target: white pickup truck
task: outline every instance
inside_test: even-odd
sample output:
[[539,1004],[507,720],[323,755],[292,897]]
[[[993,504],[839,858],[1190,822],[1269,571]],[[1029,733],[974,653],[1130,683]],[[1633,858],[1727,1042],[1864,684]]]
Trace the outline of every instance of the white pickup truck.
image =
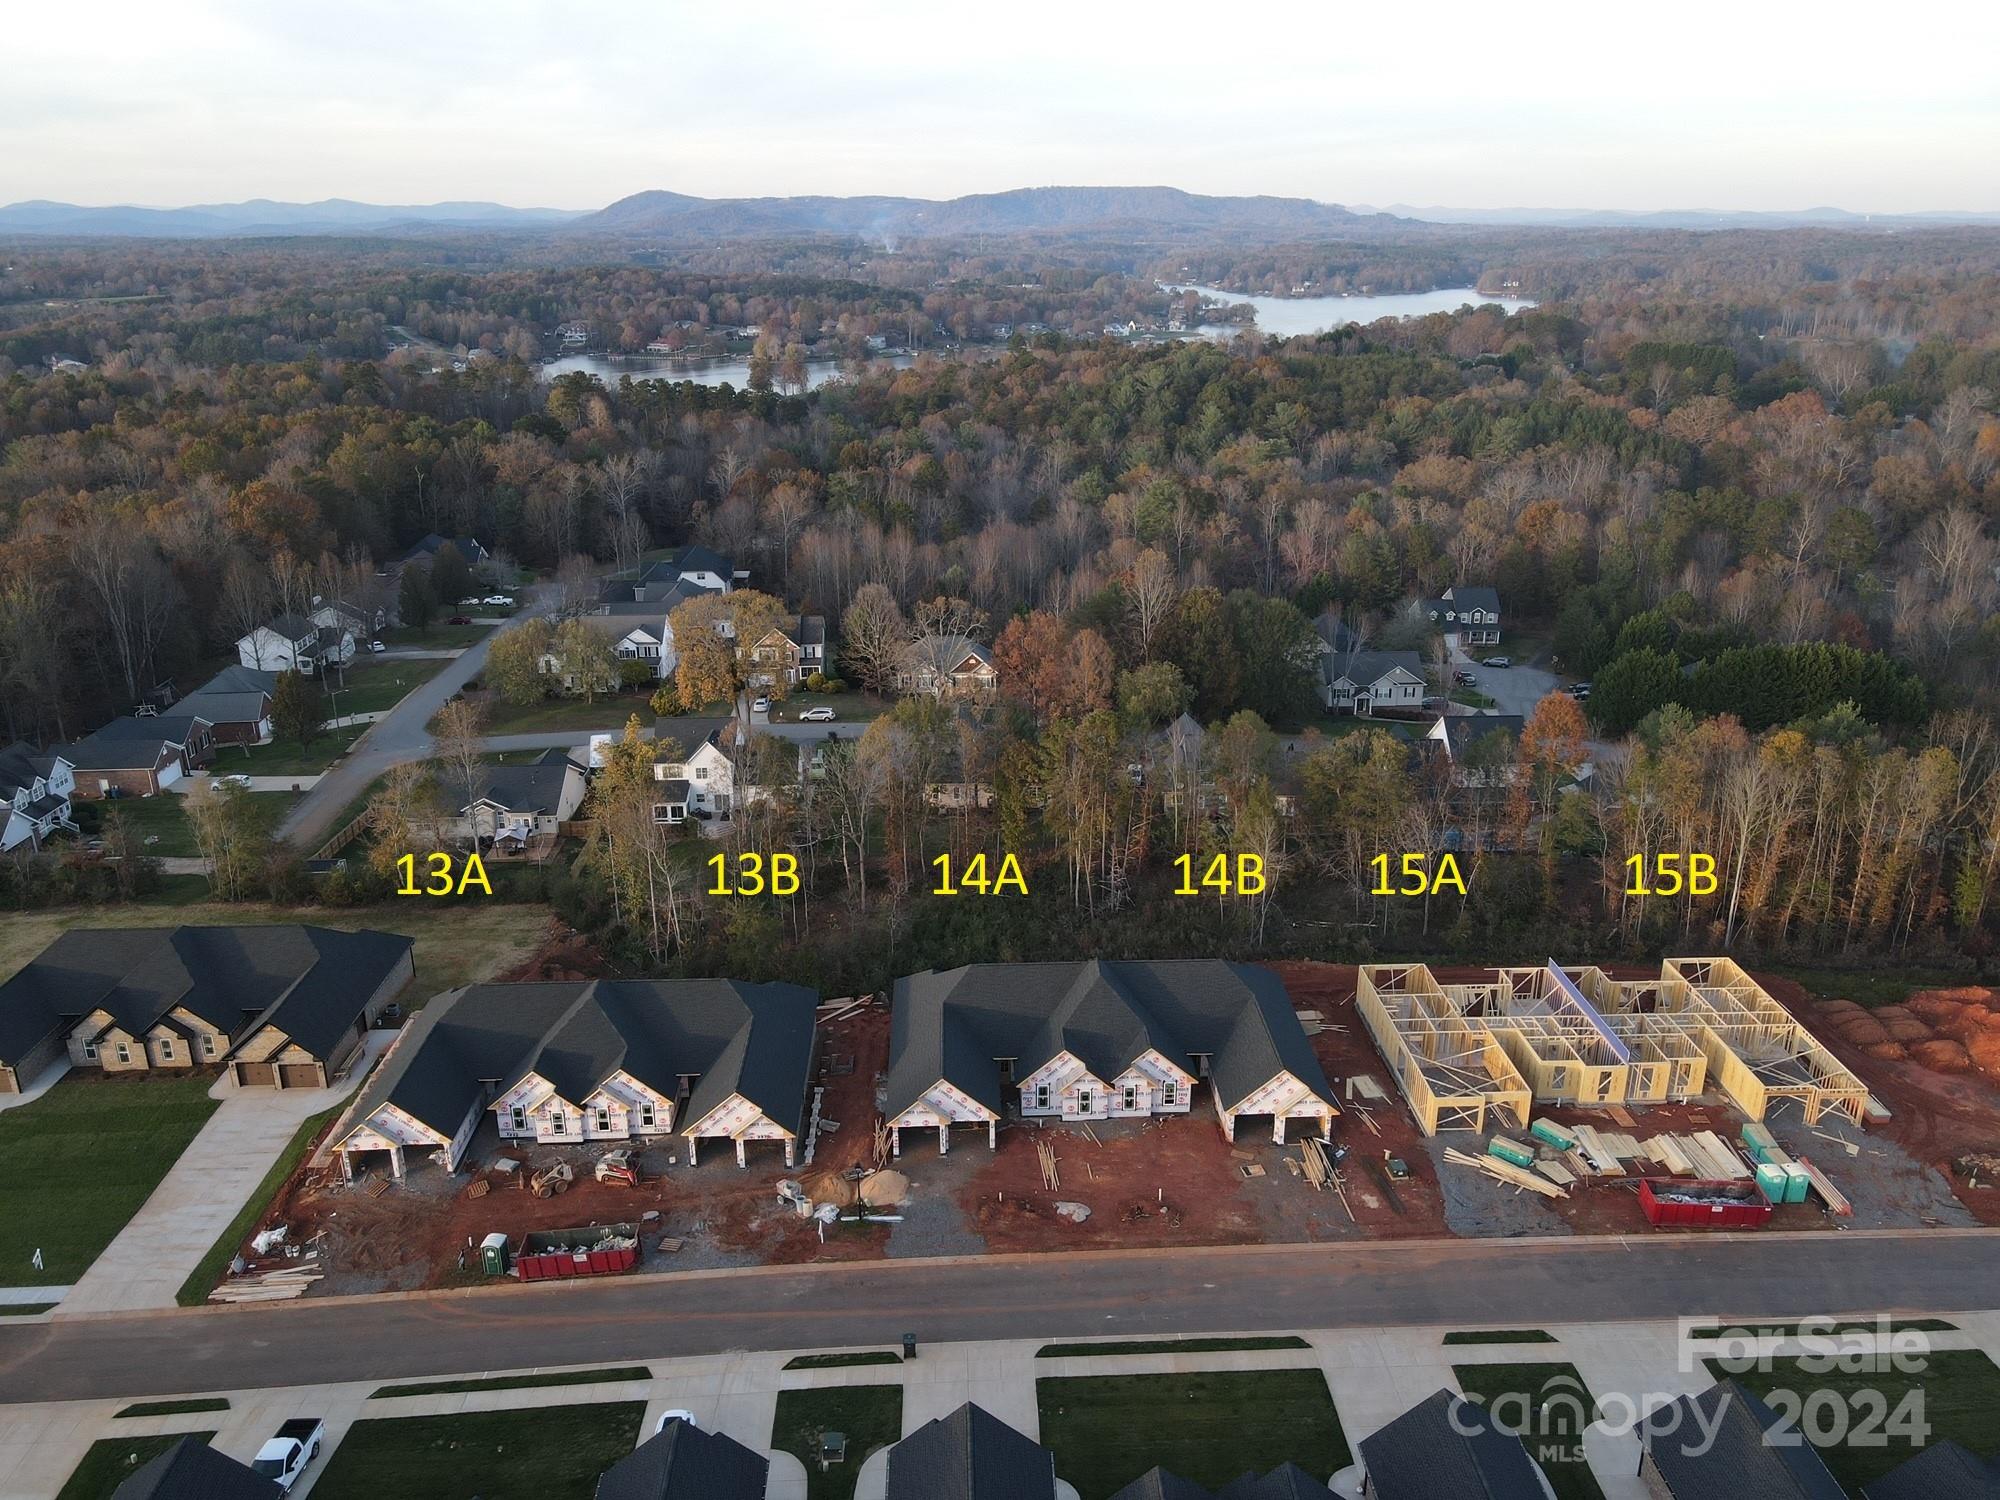
[[255,1457],[252,1466],[254,1472],[276,1483],[282,1491],[289,1493],[312,1460],[319,1454],[324,1433],[324,1419],[306,1417],[285,1421],[275,1436],[264,1444]]

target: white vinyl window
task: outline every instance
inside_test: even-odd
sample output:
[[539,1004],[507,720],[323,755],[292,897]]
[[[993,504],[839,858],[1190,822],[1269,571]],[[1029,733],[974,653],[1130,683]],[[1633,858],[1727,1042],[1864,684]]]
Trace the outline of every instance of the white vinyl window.
[[600,1106],[597,1111],[597,1129],[601,1132],[608,1132],[611,1128],[611,1113],[608,1107]]
[[640,1120],[642,1128],[651,1130],[656,1125],[656,1113],[654,1103],[645,1100],[640,1107]]
[[130,1062],[130,1050],[128,1044],[122,1042],[117,1044],[117,1060],[122,1064]]
[[1037,1085],[1035,1093],[1037,1108],[1046,1109],[1050,1106],[1051,1098],[1051,1090],[1050,1085],[1045,1083]]
[[160,1055],[163,1061],[172,1060],[175,1055],[174,1042],[170,1039],[162,1039],[159,1045]]
[[216,1036],[206,1033],[203,1037],[203,1051],[205,1057],[212,1058],[217,1055],[218,1046]]
[[566,1122],[565,1115],[559,1110],[550,1115],[550,1134],[559,1136],[564,1134],[566,1130]]
[[1078,1089],[1076,1097],[1077,1106],[1077,1112],[1082,1115],[1087,1115],[1092,1112],[1093,1104],[1093,1094],[1091,1089]]
[[1123,1108],[1129,1111],[1138,1108],[1138,1091],[1136,1085],[1126,1083],[1123,1090]]
[[85,1044],[83,1051],[83,1056],[86,1061],[95,1062],[99,1060],[99,1049],[95,1042]]
[[1170,1081],[1162,1084],[1161,1097],[1163,1106],[1170,1107],[1176,1106],[1178,1101],[1178,1089],[1176,1083]]
[[518,1104],[511,1107],[511,1128],[517,1132],[524,1131],[526,1127],[526,1111],[524,1106]]

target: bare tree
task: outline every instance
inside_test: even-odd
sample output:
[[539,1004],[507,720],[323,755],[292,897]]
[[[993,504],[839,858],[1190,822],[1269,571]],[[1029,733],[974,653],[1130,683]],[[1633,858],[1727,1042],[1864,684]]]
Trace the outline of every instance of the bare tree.
[[158,649],[175,614],[180,592],[147,536],[128,520],[106,509],[91,516],[69,534],[71,565],[97,606],[130,699],[139,701],[143,686],[150,687]]
[[1151,660],[1154,639],[1172,609],[1179,589],[1171,563],[1159,549],[1149,548],[1139,554],[1133,565],[1127,592],[1129,610],[1139,639],[1139,653],[1141,662]]
[[479,705],[460,696],[447,703],[437,716],[433,758],[439,768],[439,778],[467,820],[468,846],[476,847],[480,831],[474,806],[485,788],[487,776],[484,760],[484,714]]

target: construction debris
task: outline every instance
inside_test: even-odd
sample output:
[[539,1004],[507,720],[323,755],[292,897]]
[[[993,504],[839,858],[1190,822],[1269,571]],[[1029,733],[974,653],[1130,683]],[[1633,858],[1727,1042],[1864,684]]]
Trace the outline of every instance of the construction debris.
[[272,1269],[226,1280],[209,1294],[208,1301],[220,1303],[245,1303],[295,1299],[303,1295],[312,1283],[324,1278],[315,1255],[300,1258]]
[[880,1170],[862,1179],[858,1187],[859,1202],[870,1207],[891,1207],[908,1201],[910,1186],[909,1179],[901,1173],[891,1170]]
[[1036,1147],[1040,1163],[1043,1182],[1045,1189],[1056,1192],[1060,1186],[1059,1172],[1053,1145],[1045,1135],[1037,1139]]
[[1091,1216],[1092,1209],[1086,1204],[1070,1201],[1057,1201],[1054,1206],[1054,1211],[1059,1217],[1074,1223],[1082,1223]]
[[1548,1198],[1568,1197],[1568,1193],[1565,1187],[1502,1159],[1490,1155],[1474,1156],[1448,1146],[1444,1153],[1445,1160],[1457,1165],[1473,1167],[1500,1181],[1531,1191]]

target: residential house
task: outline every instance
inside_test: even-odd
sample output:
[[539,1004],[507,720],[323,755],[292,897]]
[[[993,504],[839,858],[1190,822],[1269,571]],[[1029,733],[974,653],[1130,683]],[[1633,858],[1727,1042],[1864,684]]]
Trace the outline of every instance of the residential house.
[[455,1172],[483,1118],[493,1116],[502,1141],[561,1144],[685,1137],[691,1165],[701,1139],[732,1140],[741,1166],[751,1141],[781,1142],[786,1165],[794,1165],[806,1123],[807,1082],[814,1045],[817,994],[798,986],[703,979],[479,984],[439,998],[418,1012],[332,1135],[344,1175],[380,1155],[401,1178],[409,1150],[426,1150]]
[[[668,678],[678,665],[670,614],[685,601],[722,590],[689,581],[678,581],[647,599],[603,599],[582,619],[605,634],[619,660],[642,660],[652,664],[656,678]],[[560,668],[552,654],[543,658],[543,671],[556,672]],[[726,636],[731,631],[726,622],[718,622],[718,630]]]
[[0,751],[0,852],[38,851],[49,836],[58,831],[77,832],[71,813],[71,798],[74,788],[73,764],[60,753],[39,754],[26,744],[17,742]]
[[1517,774],[1514,752],[1526,723],[1522,716],[1488,713],[1441,715],[1426,731],[1423,742],[1431,754],[1444,756],[1453,783],[1463,786],[1482,787],[1511,785]]
[[75,929],[60,936],[0,987],[0,1093],[23,1090],[66,1052],[72,1066],[123,1074],[227,1064],[240,1086],[324,1087],[353,1055],[363,1035],[413,977],[412,938],[371,930],[352,933],[296,924],[264,926]]
[[358,639],[365,639],[374,635],[388,624],[388,610],[382,605],[370,606],[337,599],[325,599],[316,597],[310,617],[315,623],[325,627],[345,630]]
[[385,571],[399,575],[403,568],[412,564],[428,569],[444,546],[450,545],[457,551],[470,568],[476,569],[490,561],[490,553],[477,539],[469,536],[447,537],[433,532],[425,535],[397,557]]
[[251,631],[237,641],[239,662],[242,666],[265,671],[295,671],[312,676],[328,665],[342,665],[352,659],[356,649],[354,632],[342,625],[317,623],[314,619],[295,614],[283,614]]
[[884,1500],[1054,1500],[1057,1493],[1053,1456],[1050,1451],[976,1405],[968,1402],[946,1416],[929,1421],[888,1449]]
[[1952,1439],[1933,1441],[1915,1456],[1862,1487],[1862,1500],[1996,1500],[2000,1495],[2000,1458],[1984,1460]]
[[1449,635],[1456,635],[1461,646],[1496,645],[1501,642],[1501,610],[1499,596],[1494,588],[1486,586],[1456,586],[1446,590],[1436,599],[1425,600],[1421,607],[1426,618]]
[[[677,722],[664,732],[654,765],[655,782],[660,783],[653,821],[660,823],[679,823],[691,818],[702,824],[727,821],[736,805],[738,773],[735,757],[729,752],[740,744],[740,727],[735,721],[696,721],[693,725]],[[692,749],[678,749],[678,736],[693,738]]]
[[205,1435],[187,1435],[128,1474],[112,1493],[111,1500],[280,1500],[286,1491],[274,1480],[210,1447]]
[[765,1500],[770,1460],[723,1434],[705,1431],[691,1422],[677,1417],[666,1422],[659,1432],[602,1474],[595,1489],[595,1500]]
[[215,755],[212,725],[200,715],[177,713],[144,717],[126,716],[112,721],[84,739],[63,748],[59,755],[73,767],[73,796],[87,801],[116,795],[153,796],[208,765]]
[[1319,639],[1322,664],[1322,678],[1326,681],[1326,667],[1338,666],[1341,659],[1363,648],[1363,639],[1330,607],[1314,620],[1314,630]]
[[561,346],[566,349],[582,348],[589,339],[590,325],[583,321],[567,321],[557,327],[557,337]]
[[1649,1412],[1638,1425],[1642,1448],[1638,1476],[1651,1500],[1841,1500],[1846,1493],[1794,1424],[1784,1422],[1768,1405],[1734,1380],[1725,1380],[1704,1392],[1679,1398]]
[[1340,658],[1327,658],[1324,703],[1330,711],[1365,716],[1421,713],[1428,690],[1421,659],[1415,651],[1356,650]]
[[1364,1472],[1360,1494],[1378,1500],[1554,1500],[1554,1492],[1519,1437],[1498,1424],[1485,1407],[1442,1388],[1365,1439],[1359,1445]]
[[989,648],[964,636],[931,636],[920,638],[912,650],[909,665],[897,674],[897,686],[903,693],[925,693],[938,698],[954,698],[979,702],[990,701],[998,695],[998,677]]
[[209,721],[216,744],[254,745],[270,742],[274,732],[270,715],[276,688],[282,674],[280,670],[263,670],[239,664],[227,667],[177,704],[176,713],[197,715]]
[[561,824],[573,817],[586,792],[586,771],[565,748],[552,748],[531,760],[490,766],[485,773],[485,784],[479,796],[446,825],[450,835],[463,839],[491,839],[495,846],[522,849],[538,839],[554,839]]
[[1297,1465],[1287,1462],[1261,1476],[1247,1472],[1215,1492],[1157,1467],[1116,1492],[1110,1500],[1334,1500],[1333,1491]]
[[1326,1134],[1337,1111],[1332,1092],[1279,979],[1267,968],[1214,960],[1090,961],[980,965],[910,975],[895,982],[885,1114],[898,1155],[903,1129],[935,1128],[946,1152],[952,1124],[985,1125],[991,1146],[1010,1097],[1021,1118],[1078,1121],[1187,1113],[1204,1083],[1226,1139],[1249,1117],[1270,1116],[1273,1140],[1283,1143],[1289,1121],[1305,1121]]
[[680,548],[643,566],[634,576],[605,580],[599,595],[604,602],[647,602],[660,600],[678,584],[691,585],[696,591],[727,592],[748,580],[748,571],[736,567],[732,560],[698,543]]
[[758,667],[752,679],[758,685],[769,685],[778,681],[797,684],[816,674],[824,674],[827,665],[825,616],[802,615],[783,629],[773,629],[751,647],[751,657]]

